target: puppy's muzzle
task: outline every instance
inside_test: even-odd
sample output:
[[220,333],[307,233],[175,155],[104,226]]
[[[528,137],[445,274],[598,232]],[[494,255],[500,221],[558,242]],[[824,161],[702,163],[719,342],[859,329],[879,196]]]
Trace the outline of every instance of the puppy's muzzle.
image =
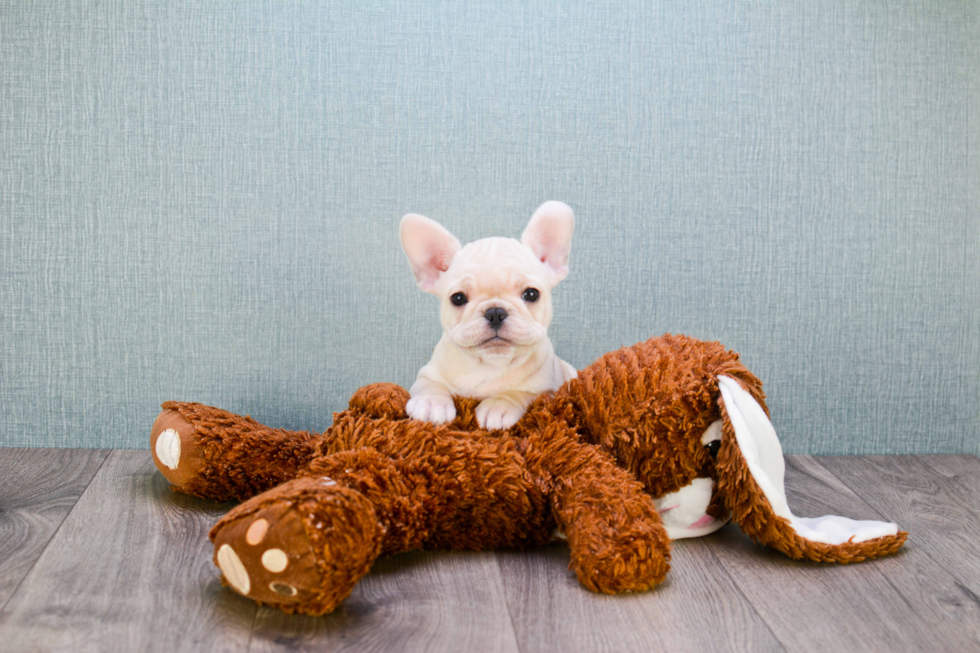
[[490,324],[491,328],[495,331],[498,331],[502,326],[508,315],[507,311],[505,309],[498,307],[493,307],[488,309],[484,314],[484,316]]

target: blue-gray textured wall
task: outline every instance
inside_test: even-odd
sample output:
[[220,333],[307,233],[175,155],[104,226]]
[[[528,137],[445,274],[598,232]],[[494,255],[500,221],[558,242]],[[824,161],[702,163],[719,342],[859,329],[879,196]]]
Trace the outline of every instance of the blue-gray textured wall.
[[578,212],[570,275],[559,290],[552,336],[560,356],[579,367],[608,350],[667,331],[726,342],[766,382],[775,424],[789,453],[980,452],[980,3],[829,0],[730,2],[224,2],[4,0],[0,5],[0,437],[5,445],[144,447],[161,400],[195,400],[249,414],[272,425],[322,430],[357,386],[382,379],[409,385],[439,336],[436,300],[416,289],[397,242],[397,220],[411,210],[440,220],[465,241],[492,234],[518,236],[531,212],[544,199],[563,199]]

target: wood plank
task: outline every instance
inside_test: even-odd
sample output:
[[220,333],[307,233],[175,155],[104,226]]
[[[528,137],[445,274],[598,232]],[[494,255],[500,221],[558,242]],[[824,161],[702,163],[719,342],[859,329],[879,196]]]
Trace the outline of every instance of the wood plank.
[[[731,526],[718,533],[724,541],[713,551],[743,592],[787,650],[839,650],[856,651],[975,650],[980,644],[980,606],[959,600],[955,579],[915,544],[914,537],[900,554],[874,561],[849,565],[826,565],[794,561],[775,551],[755,544]],[[903,528],[912,526],[899,511],[887,508],[866,493],[861,497],[837,477],[836,468],[824,467],[824,460],[805,456],[787,456],[786,485],[790,504],[798,515],[838,514],[854,518],[896,520]],[[904,485],[895,477],[878,478],[879,492],[901,497]],[[855,457],[847,464],[855,469],[872,468],[875,462]],[[916,471],[900,460],[895,467],[906,475]]]
[[250,650],[255,651],[458,651],[504,652],[518,650],[493,552],[414,552],[379,559],[372,570],[358,585],[351,596],[333,613],[317,618],[287,614],[265,606],[259,610]]
[[520,649],[525,652],[558,650],[563,651],[723,651],[730,650],[779,651],[783,649],[712,554],[713,535],[705,538],[673,542],[672,568],[665,582],[650,592],[615,596],[595,594],[583,588],[568,567],[568,548],[562,544],[521,552],[497,552]]
[[206,536],[210,526],[230,506],[211,503],[172,493],[167,482],[156,470],[148,451],[113,451],[0,615],[0,640],[8,650],[123,651],[241,650],[247,647],[256,609],[255,604],[221,588],[217,569],[211,564],[211,546]]
[[79,449],[42,449],[0,448],[0,609],[5,605],[40,556],[51,539],[109,454],[109,450]]
[[911,532],[905,551],[888,559],[848,566],[800,563],[752,543],[732,525],[710,537],[674,543],[673,568],[666,583],[653,592],[623,596],[595,595],[583,589],[567,567],[567,549],[560,545],[519,552],[421,552],[382,559],[337,612],[322,618],[296,617],[256,605],[221,587],[205,533],[229,507],[172,494],[145,451],[107,452],[0,449],[0,592],[7,587],[6,605],[0,612],[0,648],[15,650],[321,650],[658,650],[810,650],[974,650],[980,647],[980,593],[977,589],[980,553],[980,461],[973,457],[788,458],[787,481],[791,505],[800,515],[831,514],[894,520]]
[[977,601],[980,594],[980,465],[974,456],[890,456],[886,457],[868,457],[862,465],[846,457],[833,457],[821,459],[824,465],[866,499],[911,533],[907,547],[921,549],[961,583],[957,593],[946,600]]
[[915,458],[946,478],[957,479],[976,490],[980,484],[980,458],[972,455],[916,455]]

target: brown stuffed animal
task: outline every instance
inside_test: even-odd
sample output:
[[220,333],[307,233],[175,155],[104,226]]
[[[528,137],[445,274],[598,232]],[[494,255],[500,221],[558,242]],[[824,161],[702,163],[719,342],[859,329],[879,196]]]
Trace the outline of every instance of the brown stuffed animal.
[[793,516],[785,500],[782,451],[768,418],[760,382],[722,345],[669,334],[605,355],[551,395],[536,399],[519,423],[507,431],[481,431],[474,416],[476,400],[457,398],[457,420],[442,427],[406,418],[407,391],[392,384],[361,387],[323,435],[271,429],[245,417],[193,403],[166,402],[152,429],[151,448],[157,466],[178,491],[218,500],[246,500],[214,525],[215,562],[236,592],[290,612],[323,614],[336,608],[379,555],[421,548],[480,549],[537,545],[561,533],[570,546],[571,566],[588,590],[610,593],[645,590],[662,581],[669,568],[669,539],[698,536],[717,530],[731,517],[751,538],[798,559],[843,563],[879,557],[897,550],[907,538],[895,525],[830,516],[808,519]]

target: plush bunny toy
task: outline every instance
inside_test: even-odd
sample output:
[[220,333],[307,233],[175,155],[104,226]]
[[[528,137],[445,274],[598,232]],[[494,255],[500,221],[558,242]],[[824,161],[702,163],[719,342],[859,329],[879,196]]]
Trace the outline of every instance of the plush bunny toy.
[[569,542],[571,567],[588,590],[609,593],[645,590],[662,581],[669,568],[669,539],[705,535],[733,519],[748,536],[793,558],[844,563],[874,558],[896,551],[908,536],[894,524],[832,516],[805,519],[790,512],[783,484],[784,463],[780,445],[769,419],[760,381],[719,344],[669,335],[606,354],[553,394],[536,399],[519,423],[505,432],[479,429],[472,399],[458,398],[456,421],[440,427],[406,417],[407,391],[390,383],[361,387],[323,435],[267,428],[251,419],[194,403],[166,402],[151,432],[151,447],[156,465],[178,491],[211,499],[244,501],[213,526],[214,558],[228,585],[244,596],[294,612],[322,614],[335,609],[380,555],[416,549],[480,549],[530,546],[563,536]]

